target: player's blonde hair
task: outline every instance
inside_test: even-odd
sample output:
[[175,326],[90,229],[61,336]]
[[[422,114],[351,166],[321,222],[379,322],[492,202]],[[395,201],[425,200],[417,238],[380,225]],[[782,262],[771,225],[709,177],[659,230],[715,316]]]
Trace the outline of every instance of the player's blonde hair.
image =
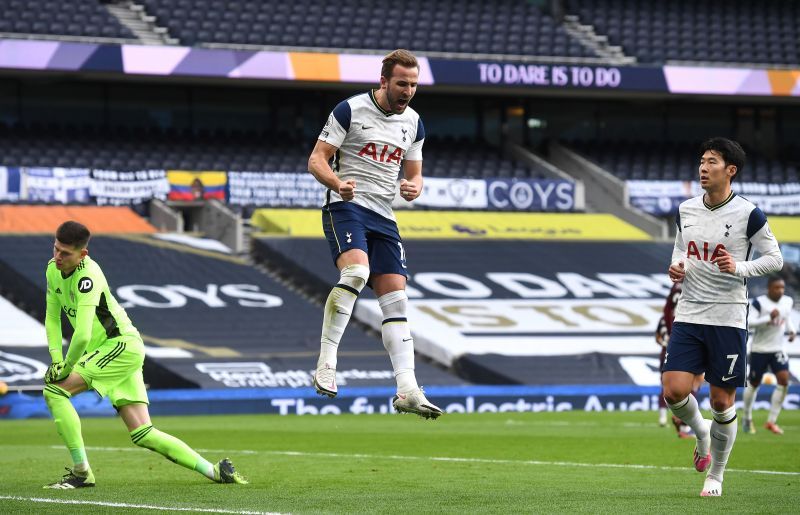
[[415,67],[419,69],[419,65],[417,59],[410,51],[403,49],[397,49],[385,56],[382,62],[381,76],[387,79],[387,80],[391,78],[395,65],[400,65],[407,68]]

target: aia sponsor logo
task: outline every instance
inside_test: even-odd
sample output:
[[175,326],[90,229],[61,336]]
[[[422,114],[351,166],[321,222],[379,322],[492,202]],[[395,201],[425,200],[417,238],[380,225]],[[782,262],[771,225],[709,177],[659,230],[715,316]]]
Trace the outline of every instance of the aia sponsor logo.
[[720,256],[720,250],[725,250],[725,246],[722,244],[717,244],[709,255],[709,242],[699,242],[703,245],[700,247],[698,243],[693,240],[688,242],[686,258],[690,258],[694,257],[698,260],[706,261],[710,261]]
[[376,143],[369,142],[358,153],[359,156],[369,157],[374,160],[383,163],[389,163],[394,162],[399,166],[403,157],[403,149],[399,148],[395,148],[390,153],[390,149],[389,145],[383,145],[379,153]]

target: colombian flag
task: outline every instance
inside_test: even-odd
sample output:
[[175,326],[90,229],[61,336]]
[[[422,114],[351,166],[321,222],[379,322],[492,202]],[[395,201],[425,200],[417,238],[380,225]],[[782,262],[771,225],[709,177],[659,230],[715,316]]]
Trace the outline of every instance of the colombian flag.
[[187,200],[214,199],[225,200],[225,189],[227,181],[227,176],[225,171],[193,171],[171,170],[166,172],[170,187],[170,191],[168,197],[171,200]]

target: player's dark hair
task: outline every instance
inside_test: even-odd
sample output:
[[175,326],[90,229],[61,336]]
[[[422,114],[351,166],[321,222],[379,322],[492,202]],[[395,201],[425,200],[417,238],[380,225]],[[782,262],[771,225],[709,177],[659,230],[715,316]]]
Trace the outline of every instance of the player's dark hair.
[[731,182],[740,174],[744,167],[746,160],[746,153],[738,142],[722,137],[714,137],[707,140],[701,145],[700,156],[709,150],[717,152],[722,158],[726,166],[731,165],[736,166],[736,173],[731,178]]
[[60,242],[66,245],[69,245],[75,248],[83,248],[87,246],[91,235],[87,227],[78,222],[72,221],[68,221],[61,224],[56,231],[56,239]]
[[782,277],[778,275],[771,275],[770,277],[769,275],[767,282],[768,286],[773,284],[774,283],[779,281],[783,281]]
[[410,51],[403,49],[398,49],[385,56],[382,62],[381,76],[387,79],[387,80],[391,78],[395,65],[400,65],[407,68],[411,68],[415,67],[419,69],[419,65],[417,59]]

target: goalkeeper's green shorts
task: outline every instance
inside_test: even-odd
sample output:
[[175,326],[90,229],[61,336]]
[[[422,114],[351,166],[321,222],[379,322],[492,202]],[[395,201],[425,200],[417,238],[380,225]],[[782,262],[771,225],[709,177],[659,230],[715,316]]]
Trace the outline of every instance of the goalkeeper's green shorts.
[[140,338],[128,336],[109,340],[94,351],[84,355],[75,367],[73,371],[79,374],[91,389],[95,390],[101,397],[108,397],[115,408],[134,403],[149,403],[142,373],[142,368],[144,360],[144,345]]

